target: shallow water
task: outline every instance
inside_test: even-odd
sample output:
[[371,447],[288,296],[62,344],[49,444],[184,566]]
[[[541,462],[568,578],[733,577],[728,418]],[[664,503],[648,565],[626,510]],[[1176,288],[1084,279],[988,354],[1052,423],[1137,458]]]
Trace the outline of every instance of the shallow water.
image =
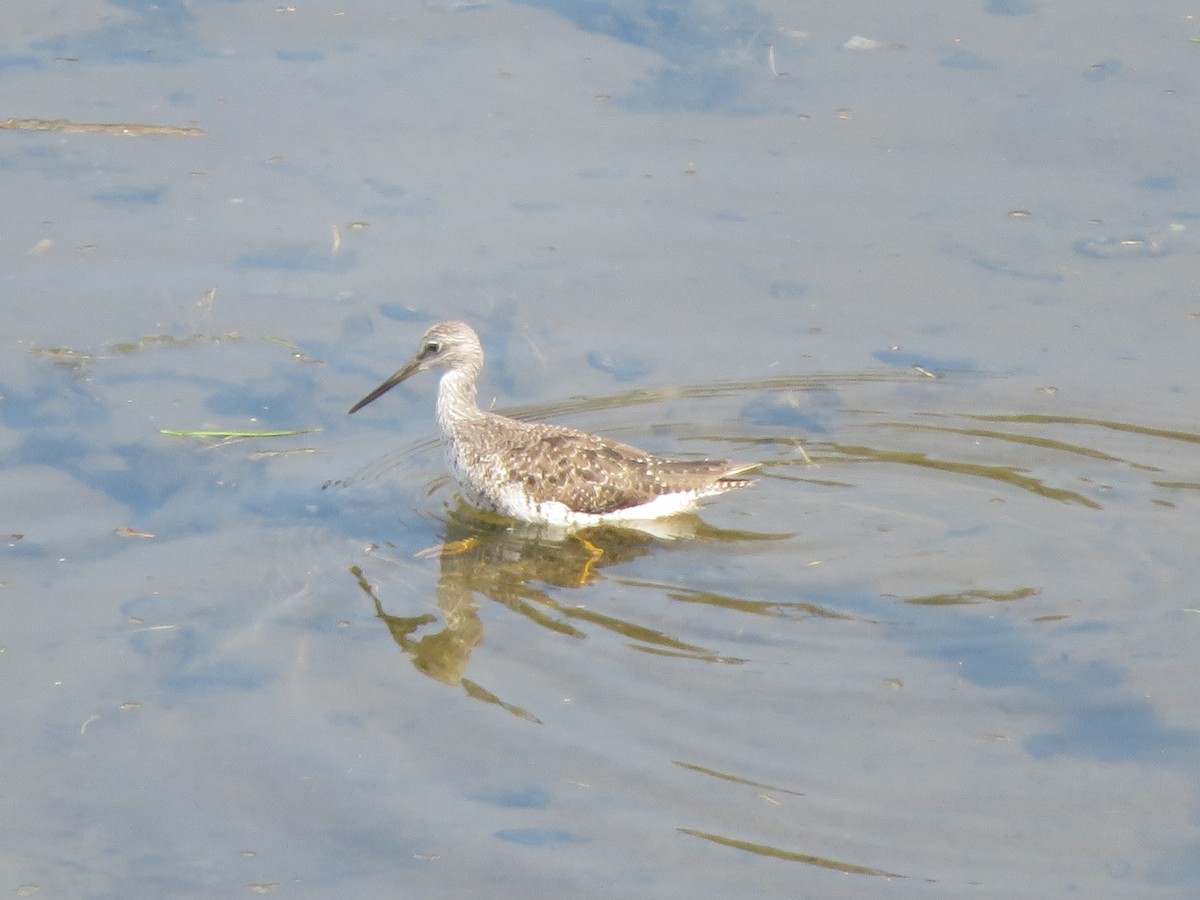
[[[18,895],[201,897],[249,890],[303,896],[981,896],[1193,897],[1197,891],[1196,539],[1200,508],[1194,303],[1196,122],[1190,108],[1195,23],[1164,3],[1092,15],[1089,6],[994,2],[949,17],[941,3],[872,11],[724,5],[376,4],[290,8],[233,3],[85,5],[11,15],[0,70],[16,118],[203,128],[204,137],[69,130],[0,130],[0,184],[14,201],[0,225],[8,354],[0,355],[0,474],[5,558],[0,569],[0,747],[7,777],[0,837],[2,883]],[[459,505],[432,437],[433,378],[412,380],[350,419],[344,411],[410,355],[424,326],[450,316],[476,324],[489,357],[480,400],[515,414],[595,430],[661,453],[760,461],[760,481],[650,532],[604,529],[566,538],[486,520]],[[255,441],[187,440],[160,430],[304,431]]]

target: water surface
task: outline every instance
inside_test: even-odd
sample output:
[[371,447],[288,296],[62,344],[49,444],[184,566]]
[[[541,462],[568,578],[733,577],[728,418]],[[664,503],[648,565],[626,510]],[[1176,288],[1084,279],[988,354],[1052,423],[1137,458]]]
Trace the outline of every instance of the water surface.
[[[1195,23],[1164,2],[1119,9],[1009,2],[871,10],[756,4],[357,3],[352,6],[99,3],[10,14],[0,64],[10,117],[58,123],[0,130],[4,328],[10,352],[0,355],[0,497],[3,501],[0,740],[8,786],[0,833],[2,883],[17,895],[203,897],[264,892],[292,896],[981,896],[1193,897],[1197,891],[1196,550],[1200,484],[1194,304],[1196,121],[1192,107]],[[761,480],[653,533],[607,529],[564,540],[482,519],[459,506],[433,441],[433,379],[414,379],[351,419],[344,411],[410,355],[426,325],[451,316],[473,322],[489,355],[480,400],[676,455],[760,461]],[[252,441],[182,439],[161,430],[299,431]]]

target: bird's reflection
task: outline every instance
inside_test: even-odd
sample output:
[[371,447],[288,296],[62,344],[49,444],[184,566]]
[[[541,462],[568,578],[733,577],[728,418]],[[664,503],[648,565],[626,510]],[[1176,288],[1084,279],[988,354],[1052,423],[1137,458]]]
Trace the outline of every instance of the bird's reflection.
[[472,697],[501,706],[513,714],[534,722],[540,721],[524,708],[508,703],[465,676],[472,651],[483,641],[484,633],[477,597],[484,597],[501,604],[538,625],[567,637],[583,638],[587,624],[600,627],[632,640],[634,648],[658,654],[729,663],[742,662],[634,622],[598,613],[581,605],[560,603],[551,593],[582,588],[598,580],[600,571],[652,553],[657,543],[680,538],[726,541],[776,539],[790,536],[713,529],[691,514],[647,524],[644,530],[606,526],[573,532],[514,524],[510,519],[497,520],[463,505],[449,513],[443,544],[417,555],[438,558],[441,568],[435,596],[441,615],[441,629],[427,630],[440,619],[432,614],[408,617],[389,614],[359,567],[350,569],[398,646],[409,655],[418,671],[445,684],[460,685]]

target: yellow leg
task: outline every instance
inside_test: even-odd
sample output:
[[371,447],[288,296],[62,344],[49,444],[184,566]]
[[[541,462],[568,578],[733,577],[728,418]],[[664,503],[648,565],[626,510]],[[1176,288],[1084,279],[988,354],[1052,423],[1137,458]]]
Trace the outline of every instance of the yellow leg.
[[581,545],[588,554],[588,558],[585,562],[581,574],[580,582],[581,586],[589,582],[592,575],[592,567],[604,554],[603,549],[597,546],[576,532],[573,536]]
[[479,539],[476,535],[462,540],[450,541],[442,545],[424,549],[414,554],[414,558],[435,558],[460,554],[466,552],[479,543]]

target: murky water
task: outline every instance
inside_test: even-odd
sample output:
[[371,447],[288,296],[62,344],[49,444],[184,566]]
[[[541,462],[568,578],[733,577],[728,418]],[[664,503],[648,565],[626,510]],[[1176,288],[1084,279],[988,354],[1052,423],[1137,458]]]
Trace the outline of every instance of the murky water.
[[[1164,3],[1123,11],[1004,2],[949,14],[941,4],[874,11],[719,5],[356,4],[353,8],[131,3],[9,14],[0,67],[14,122],[0,133],[4,330],[11,352],[0,356],[1,730],[0,875],[17,896],[698,896],[1193,897],[1197,890],[1197,535],[1200,522],[1195,301],[1197,124],[1192,107],[1195,23]],[[480,399],[516,414],[595,430],[660,453],[761,462],[759,482],[649,531],[600,529],[565,537],[483,518],[458,503],[432,436],[434,379],[414,379],[350,420],[345,409],[408,356],[427,323],[454,316],[477,325],[489,357]],[[197,432],[271,432],[269,438],[179,436]]]

